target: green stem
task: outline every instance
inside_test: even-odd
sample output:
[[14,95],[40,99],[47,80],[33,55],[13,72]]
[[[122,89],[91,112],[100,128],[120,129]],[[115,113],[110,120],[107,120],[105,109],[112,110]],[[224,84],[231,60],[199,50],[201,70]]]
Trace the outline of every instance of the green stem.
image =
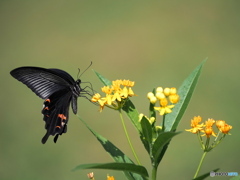
[[200,142],[201,147],[205,152],[205,147],[201,136],[199,132],[197,134],[199,142]]
[[153,167],[152,172],[152,180],[156,180],[157,174],[157,168]]
[[226,135],[225,133],[217,142],[214,142],[216,143],[212,145],[212,149],[216,147],[223,139]]
[[120,118],[122,122],[123,128],[127,139],[130,147],[135,158],[138,164],[141,165],[141,164],[136,153],[132,144],[126,128],[126,127],[122,114],[121,110],[119,110]]
[[195,174],[193,179],[195,179],[197,176],[199,172],[202,165],[204,159],[207,153],[208,152],[204,152],[201,159]]
[[214,141],[214,144],[216,142],[221,132],[220,130],[219,130],[216,137]]
[[210,139],[211,138],[207,137],[205,145],[205,150],[203,150],[209,152],[211,148],[209,148],[209,145]]
[[165,114],[163,115],[162,128],[162,132],[165,132]]

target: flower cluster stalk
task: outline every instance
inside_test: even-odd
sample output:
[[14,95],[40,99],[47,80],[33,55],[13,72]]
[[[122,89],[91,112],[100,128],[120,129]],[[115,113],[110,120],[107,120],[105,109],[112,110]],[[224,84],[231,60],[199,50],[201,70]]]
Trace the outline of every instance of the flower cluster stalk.
[[132,144],[127,130],[124,120],[122,114],[121,110],[120,108],[119,113],[120,117],[124,131],[129,145],[134,156],[139,166],[140,165],[141,165],[140,161],[138,157]]

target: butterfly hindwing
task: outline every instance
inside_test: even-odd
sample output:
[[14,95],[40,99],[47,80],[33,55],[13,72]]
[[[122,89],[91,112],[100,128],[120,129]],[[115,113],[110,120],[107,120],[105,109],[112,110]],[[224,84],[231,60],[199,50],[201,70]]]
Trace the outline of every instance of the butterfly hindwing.
[[[44,116],[43,120],[45,121],[45,128],[47,131],[45,135],[42,140],[43,145],[47,140],[50,135],[54,136],[55,134],[54,142],[58,141],[57,140],[58,135],[60,135],[67,132],[67,125],[69,117],[69,108],[72,94],[68,92],[69,93],[65,93],[64,91],[61,92],[57,92],[52,95],[47,99],[45,100],[44,105],[42,112],[43,116]],[[62,98],[57,98],[60,96]]]

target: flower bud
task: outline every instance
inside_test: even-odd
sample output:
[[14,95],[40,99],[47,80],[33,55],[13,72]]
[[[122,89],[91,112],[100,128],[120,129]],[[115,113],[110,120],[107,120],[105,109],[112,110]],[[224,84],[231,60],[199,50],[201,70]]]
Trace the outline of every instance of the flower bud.
[[157,87],[156,90],[156,92],[163,92],[163,88],[161,87]]
[[177,94],[177,89],[175,87],[171,87],[173,88],[170,88],[170,95]]
[[155,104],[157,100],[158,99],[154,96],[150,98],[150,103]]
[[94,179],[94,173],[92,172],[90,173],[87,174],[87,175],[89,179]]
[[165,96],[169,96],[170,94],[170,88],[165,88],[164,91]]
[[148,100],[149,99],[155,95],[151,92],[150,91],[147,95]]
[[159,100],[164,99],[165,99],[165,97],[164,93],[160,92],[158,92],[157,91],[156,96]]

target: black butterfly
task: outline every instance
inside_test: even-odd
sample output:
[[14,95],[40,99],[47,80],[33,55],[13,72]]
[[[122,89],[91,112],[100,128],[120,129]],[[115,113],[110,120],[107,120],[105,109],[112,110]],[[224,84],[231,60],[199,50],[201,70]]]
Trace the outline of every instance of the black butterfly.
[[59,69],[47,69],[39,67],[20,67],[11,71],[10,73],[12,76],[26,85],[38,96],[44,100],[45,98],[43,110],[42,108],[43,119],[45,122],[45,128],[47,131],[45,135],[42,139],[42,143],[45,144],[47,140],[50,135],[56,135],[54,138],[54,142],[56,143],[59,135],[67,132],[67,124],[69,117],[69,107],[71,102],[72,109],[74,114],[78,113],[77,112],[77,97],[82,96],[89,93],[85,89],[80,86],[81,82],[80,78],[75,81],[67,72]]

